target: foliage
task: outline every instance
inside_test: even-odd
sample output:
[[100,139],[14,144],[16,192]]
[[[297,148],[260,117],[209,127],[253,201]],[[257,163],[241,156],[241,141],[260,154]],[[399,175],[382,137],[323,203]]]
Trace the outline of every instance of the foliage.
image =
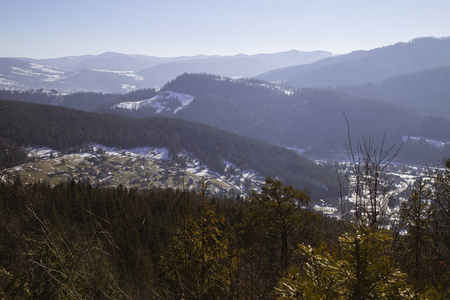
[[308,216],[305,210],[301,208],[310,201],[308,195],[303,191],[295,189],[291,186],[283,186],[282,182],[268,177],[260,193],[254,192],[250,201],[254,202],[254,215],[259,226],[269,238],[273,238],[276,242],[279,248],[278,255],[279,259],[278,268],[283,269],[287,268],[289,257],[296,243],[292,243],[293,236],[298,237],[303,231],[308,220]]
[[183,218],[183,223],[175,233],[171,242],[168,247],[167,256],[163,257],[167,264],[167,278],[173,294],[171,298],[178,299],[182,298],[187,299],[204,299],[233,298],[234,294],[232,288],[235,281],[235,275],[237,263],[236,254],[236,250],[231,249],[230,236],[226,235],[223,229],[225,220],[223,216],[218,216],[212,206],[203,200],[202,209],[199,216],[195,218],[191,215]]
[[291,265],[289,269],[281,280],[276,290],[280,299],[307,299],[311,298],[320,299],[338,299],[340,292],[339,279],[336,273],[339,267],[326,250],[324,244],[315,249],[308,245],[300,244],[298,250],[299,254],[303,261],[302,267],[295,264]]
[[407,202],[401,203],[400,210],[400,215],[402,228],[407,232],[403,240],[402,247],[403,248],[402,255],[404,258],[413,260],[408,265],[412,267],[412,270],[409,270],[415,281],[416,285],[421,282],[429,273],[426,269],[430,266],[433,249],[431,226],[434,213],[434,209],[431,203],[431,190],[424,180],[420,177],[417,181]]
[[354,226],[354,230],[343,234],[340,239],[337,250],[329,253],[323,245],[316,250],[305,245],[300,246],[301,267],[293,266],[280,281],[277,291],[280,299],[413,299],[413,295],[405,280],[407,276],[398,270],[388,253],[388,243],[390,236],[388,232],[365,227]]
[[[6,124],[5,127],[0,127],[0,180],[2,177],[6,169],[24,162],[28,159],[25,151],[21,148],[19,143],[12,141],[4,136],[5,131],[7,130],[8,124]],[[4,109],[0,104],[0,112]]]
[[27,161],[27,157],[26,153],[18,144],[10,142],[9,140],[5,138],[0,136],[0,177],[5,174],[3,172],[8,168],[15,166]]

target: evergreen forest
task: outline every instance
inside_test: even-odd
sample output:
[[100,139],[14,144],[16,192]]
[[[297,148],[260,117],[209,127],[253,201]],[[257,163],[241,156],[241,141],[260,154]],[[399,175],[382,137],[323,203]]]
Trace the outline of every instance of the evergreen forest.
[[444,170],[431,174],[427,182],[418,180],[408,200],[400,209],[397,222],[388,230],[376,223],[369,222],[369,214],[356,214],[352,222],[325,217],[307,208],[310,198],[305,192],[268,177],[261,191],[252,193],[251,199],[206,197],[208,186],[203,181],[201,191],[164,189],[137,190],[123,187],[103,188],[72,180],[52,187],[45,183],[23,185],[19,179],[8,183],[0,183],[0,296],[4,299],[447,299],[450,295],[449,208],[450,160]]
[[306,189],[313,198],[326,197],[336,197],[339,193],[339,187],[336,178],[335,170],[317,165],[313,162],[302,157],[293,151],[261,141],[247,138],[203,124],[177,119],[160,117],[140,118],[123,117],[112,115],[92,113],[54,106],[13,101],[0,101],[0,106],[4,108],[0,122],[0,128],[4,128],[4,138],[22,145],[28,145],[36,147],[49,147],[64,152],[76,152],[87,148],[89,143],[95,143],[111,147],[116,147],[124,149],[146,146],[168,148],[174,160],[178,151],[186,151],[197,157],[212,170],[220,172],[224,170],[224,160],[246,169],[250,168],[260,173],[265,177],[270,176],[278,178],[287,184]]

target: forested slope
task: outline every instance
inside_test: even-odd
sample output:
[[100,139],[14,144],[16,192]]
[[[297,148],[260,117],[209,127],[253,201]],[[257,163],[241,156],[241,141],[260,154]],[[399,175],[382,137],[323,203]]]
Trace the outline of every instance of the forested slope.
[[[362,134],[371,136],[380,141],[385,133],[389,144],[401,144],[405,137],[411,136],[450,142],[450,121],[443,118],[426,115],[407,107],[350,95],[342,92],[324,89],[306,89],[291,91],[282,89],[260,81],[234,80],[206,74],[186,74],[165,85],[164,89],[189,94],[195,97],[191,104],[172,117],[198,121],[254,138],[286,146],[291,146],[304,149],[306,155],[329,158],[345,158],[345,141],[347,141],[347,125],[343,114],[347,115],[353,139],[358,140]],[[449,147],[438,149],[425,143],[417,144],[410,142],[404,145],[405,150],[399,157],[411,162],[424,161],[450,152]]]
[[373,99],[383,100],[413,108],[414,108],[424,113],[439,117],[450,118],[450,84],[450,66],[438,68],[424,71],[408,75],[405,75],[391,78],[380,83],[357,86],[343,86],[336,88],[348,93]]
[[167,147],[175,159],[178,152],[184,150],[194,155],[213,170],[222,171],[224,167],[223,163],[224,159],[242,168],[250,168],[266,176],[278,177],[287,183],[306,190],[314,197],[318,196],[337,195],[338,191],[336,177],[333,170],[321,167],[291,151],[265,142],[253,140],[222,130],[209,126],[181,120],[158,117],[137,119],[104,114],[96,114],[59,107],[26,103],[15,101],[1,101],[0,106],[7,108],[2,111],[1,126],[6,127],[5,137],[35,146],[45,146],[64,151],[77,150],[84,147],[89,143],[93,143],[122,148],[130,148],[142,146]]

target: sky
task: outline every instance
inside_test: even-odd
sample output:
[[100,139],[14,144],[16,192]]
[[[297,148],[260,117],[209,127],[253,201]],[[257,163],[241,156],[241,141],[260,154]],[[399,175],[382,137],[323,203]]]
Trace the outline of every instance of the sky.
[[442,37],[450,36],[450,0],[444,0],[256,0],[95,0],[0,0],[0,57],[51,58],[89,54],[99,54],[109,51],[122,53],[166,57],[200,55],[224,55],[270,53],[286,51],[294,49],[302,51],[325,50],[341,55],[356,50],[367,50],[410,40],[414,38],[427,36]]

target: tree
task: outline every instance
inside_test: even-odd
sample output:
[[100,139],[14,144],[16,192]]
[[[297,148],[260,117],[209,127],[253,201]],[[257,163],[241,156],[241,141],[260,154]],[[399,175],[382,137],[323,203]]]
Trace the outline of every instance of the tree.
[[393,193],[392,185],[393,181],[388,179],[386,172],[387,168],[400,151],[401,146],[397,147],[395,143],[391,147],[386,147],[386,134],[384,134],[380,146],[376,145],[374,138],[362,136],[361,141],[354,146],[351,141],[350,126],[346,117],[348,136],[347,151],[350,164],[350,175],[345,175],[349,185],[350,195],[353,199],[354,218],[361,224],[368,224],[372,227],[377,227],[385,221],[387,207],[389,200]]
[[[45,185],[22,186],[18,181],[15,185],[16,193],[16,211],[8,211],[12,215],[10,227],[2,224],[2,230],[6,229],[8,237],[16,242],[16,252],[12,254],[12,262],[0,267],[0,284],[3,297],[14,299],[90,299],[106,298],[121,299],[129,298],[118,285],[118,277],[110,263],[110,254],[105,252],[104,245],[97,236],[92,236],[88,230],[82,233],[70,230],[70,232],[57,224],[46,219],[46,210],[44,206],[48,199],[41,192],[45,190]],[[21,229],[17,219],[23,219],[28,225]]]
[[340,290],[338,273],[339,265],[327,251],[324,244],[315,249],[308,245],[300,244],[298,250],[299,255],[302,260],[302,264],[292,264],[282,278],[275,289],[277,294],[280,299],[308,299],[312,298],[321,299],[338,299],[339,295],[343,291]]
[[168,270],[168,280],[169,284],[165,293],[165,298],[178,299],[213,299],[234,298],[233,284],[235,280],[235,270],[237,263],[237,254],[231,246],[231,235],[224,232],[225,220],[223,216],[218,216],[212,205],[208,203],[205,194],[207,185],[202,180],[202,205],[200,215],[196,218],[191,214],[184,217],[182,226],[177,227],[165,259]]
[[408,201],[401,203],[400,209],[401,225],[406,230],[406,234],[403,240],[404,242],[402,246],[403,249],[402,254],[403,257],[412,259],[412,263],[408,264],[412,267],[412,275],[415,282],[416,288],[420,288],[419,285],[426,276],[425,272],[426,264],[425,262],[430,259],[430,255],[426,255],[432,245],[432,238],[430,228],[433,217],[433,208],[431,205],[431,191],[424,180],[420,177],[416,182]]
[[[5,174],[7,169],[13,166],[21,163],[26,161],[26,154],[24,150],[16,143],[5,137],[4,134],[7,128],[7,125],[4,125],[6,127],[0,128],[0,180]],[[0,106],[0,114],[6,108]],[[1,123],[0,126],[3,126]]]
[[294,248],[296,243],[291,240],[293,236],[299,233],[302,229],[302,224],[306,221],[307,213],[300,208],[308,203],[310,199],[308,195],[303,191],[296,189],[291,186],[284,186],[281,181],[268,177],[260,193],[254,192],[250,200],[255,205],[254,216],[257,218],[259,226],[264,229],[266,236],[272,239],[278,246],[279,268],[282,269],[286,268],[288,264],[288,259]]
[[434,212],[431,226],[432,228],[432,234],[433,246],[435,249],[433,260],[433,281],[436,283],[441,283],[448,296],[450,296],[450,270],[449,266],[450,264],[450,159],[447,159],[443,168],[436,169],[432,175],[431,173],[432,191],[432,198],[431,205]]
[[440,170],[436,170],[431,176],[433,192],[433,204],[436,210],[435,221],[437,228],[436,228],[439,233],[445,241],[446,248],[450,251],[450,159],[447,159],[444,168]]
[[279,299],[413,299],[413,295],[406,283],[406,275],[399,271],[388,254],[388,247],[391,233],[366,226],[360,226],[354,223],[353,230],[341,235],[336,251],[328,252],[324,246],[314,249],[306,245],[300,245],[299,250],[301,260],[300,264],[293,265],[280,281],[276,290]]

